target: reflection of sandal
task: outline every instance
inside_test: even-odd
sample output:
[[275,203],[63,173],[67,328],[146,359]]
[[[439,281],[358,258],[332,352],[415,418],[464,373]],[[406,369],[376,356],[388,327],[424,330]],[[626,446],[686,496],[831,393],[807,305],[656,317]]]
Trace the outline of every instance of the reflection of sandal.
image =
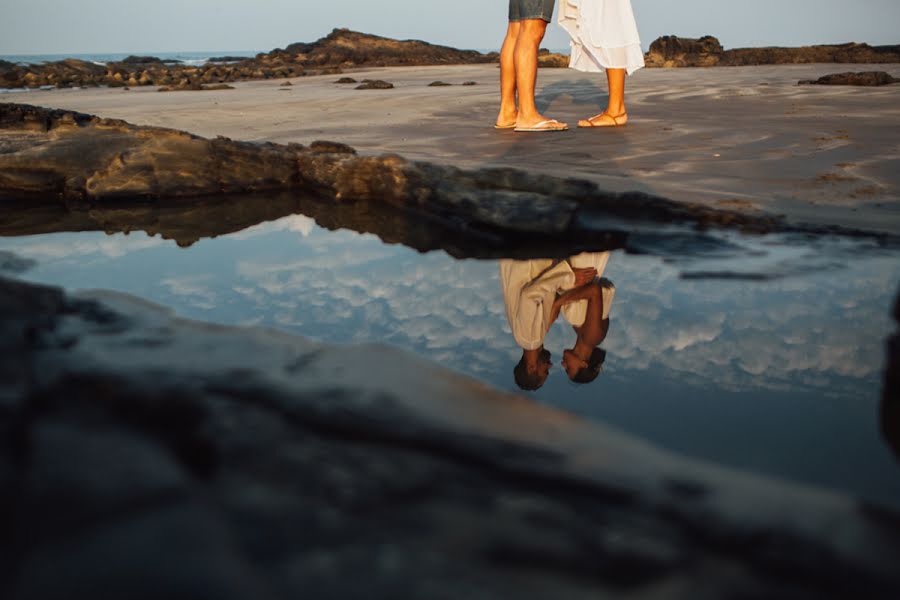
[[513,130],[516,132],[549,132],[564,131],[568,130],[568,126],[554,119],[548,119],[527,127],[517,127]]
[[[579,121],[578,126],[582,128],[621,127],[626,125],[628,119],[627,112],[617,116],[610,115],[606,111],[586,120]],[[604,119],[604,118],[609,120],[604,122],[595,122],[595,121]]]

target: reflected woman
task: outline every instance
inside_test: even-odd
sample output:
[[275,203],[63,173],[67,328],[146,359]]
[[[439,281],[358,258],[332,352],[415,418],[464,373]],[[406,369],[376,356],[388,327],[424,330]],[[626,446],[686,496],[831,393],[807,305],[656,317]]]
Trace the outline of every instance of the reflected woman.
[[581,270],[590,269],[597,275],[587,286],[564,292],[557,300],[565,320],[571,324],[576,334],[576,341],[573,347],[564,351],[562,365],[571,381],[581,384],[589,383],[595,380],[601,371],[607,353],[598,346],[606,339],[609,328],[609,316],[615,293],[615,287],[609,280],[602,277],[609,259],[609,252],[601,253],[584,253],[570,258],[568,262],[575,269]]
[[585,72],[606,72],[609,89],[609,99],[606,109],[597,115],[578,122],[578,127],[587,128],[624,126],[629,121],[625,105],[625,78],[644,66],[644,56],[630,0],[562,0],[557,22],[567,31],[571,39],[570,68]]

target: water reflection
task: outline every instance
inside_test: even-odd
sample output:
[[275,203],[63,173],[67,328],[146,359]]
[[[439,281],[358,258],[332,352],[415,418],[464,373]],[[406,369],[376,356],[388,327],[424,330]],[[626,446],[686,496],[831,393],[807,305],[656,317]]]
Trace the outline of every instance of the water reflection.
[[610,256],[608,252],[578,254],[565,259],[507,260],[500,261],[500,277],[508,323],[517,344],[522,350],[522,356],[514,369],[514,380],[521,389],[528,391],[540,389],[548,378],[552,364],[552,354],[544,347],[545,337],[561,314],[575,334],[573,346],[563,351],[562,366],[570,380],[581,385],[594,381],[601,371],[607,353],[599,347],[606,337],[609,329],[609,317],[616,288],[604,275]]
[[[607,424],[681,453],[755,471],[841,489],[900,506],[900,470],[886,442],[900,435],[880,436],[879,415],[885,359],[884,337],[896,328],[889,313],[900,271],[896,253],[857,252],[852,245],[835,250],[836,241],[814,247],[785,244],[776,239],[740,238],[754,253],[741,258],[686,258],[672,262],[653,256],[615,252],[594,257],[596,276],[617,283],[615,298],[603,303],[605,329],[579,340],[575,326],[586,323],[572,314],[577,304],[561,308],[553,326],[546,316],[542,346],[554,355],[543,386],[533,394],[535,399]],[[511,327],[497,260],[456,260],[441,251],[424,254],[351,231],[327,231],[310,218],[294,215],[182,248],[146,234],[69,233],[0,238],[0,248],[38,263],[24,275],[33,280],[76,288],[104,288],[127,292],[170,307],[181,316],[223,323],[263,325],[331,343],[388,343],[504,390],[520,391],[510,372],[524,352]],[[765,281],[683,279],[684,272],[778,269],[780,264],[805,265],[835,260],[844,266]],[[592,360],[585,360],[599,375],[588,385],[574,385],[563,364],[568,349],[585,358],[590,347]],[[545,249],[540,254],[557,257],[536,270],[585,267],[564,254]],[[884,426],[896,433],[897,416],[885,415]],[[554,298],[571,288],[559,285]],[[513,258],[534,258],[533,251]],[[886,412],[898,404],[883,402]]]

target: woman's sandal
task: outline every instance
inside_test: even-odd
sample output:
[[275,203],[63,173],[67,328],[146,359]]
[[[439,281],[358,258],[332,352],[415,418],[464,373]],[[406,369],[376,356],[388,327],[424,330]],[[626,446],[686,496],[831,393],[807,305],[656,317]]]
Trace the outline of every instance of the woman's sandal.
[[[606,111],[586,120],[582,120],[578,122],[578,127],[583,128],[621,127],[627,124],[628,117],[627,112],[617,116],[610,115]],[[594,122],[602,119],[609,119],[604,122]]]

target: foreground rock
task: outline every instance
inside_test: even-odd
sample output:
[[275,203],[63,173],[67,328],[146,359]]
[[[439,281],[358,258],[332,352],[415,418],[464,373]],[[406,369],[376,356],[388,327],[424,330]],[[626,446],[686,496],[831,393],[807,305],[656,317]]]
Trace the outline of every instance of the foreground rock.
[[871,46],[867,44],[852,43],[837,45],[822,45],[790,48],[780,47],[744,48],[725,50],[717,38],[708,35],[698,39],[665,36],[653,41],[645,58],[648,67],[696,67],[826,63],[846,63],[869,64],[900,62],[900,46]]
[[898,516],[845,497],[747,476],[674,457],[621,434],[519,398],[500,393],[387,347],[331,348],[267,331],[179,321],[158,307],[116,295],[69,297],[54,289],[0,279],[0,482],[3,486],[0,595],[11,600],[69,598],[73,589],[91,598],[227,598],[355,597],[542,598],[680,598],[698,600],[738,597],[811,599],[896,598],[900,583],[893,559],[900,550]]
[[[641,193],[611,194],[589,182],[528,174],[511,169],[468,171],[421,162],[411,162],[395,155],[372,157],[357,156],[353,149],[341,144],[320,143],[309,146],[246,143],[220,138],[209,140],[178,131],[137,126],[78,113],[0,103],[0,199],[85,201],[105,203],[143,198],[170,198],[282,190],[312,192],[338,203],[370,202],[410,211],[469,236],[531,236],[534,246],[544,238],[563,238],[573,241],[594,236],[597,229],[620,228],[624,221],[631,232],[646,224],[680,224],[689,227],[727,227],[766,232],[783,226],[778,220],[764,216],[715,210],[706,206],[674,202]],[[583,224],[588,217],[592,225],[587,230]]]
[[800,81],[799,84],[804,85],[835,85],[858,86],[882,86],[900,83],[900,79],[895,78],[883,71],[871,71],[869,72],[849,72],[827,75],[815,80],[808,80]]

